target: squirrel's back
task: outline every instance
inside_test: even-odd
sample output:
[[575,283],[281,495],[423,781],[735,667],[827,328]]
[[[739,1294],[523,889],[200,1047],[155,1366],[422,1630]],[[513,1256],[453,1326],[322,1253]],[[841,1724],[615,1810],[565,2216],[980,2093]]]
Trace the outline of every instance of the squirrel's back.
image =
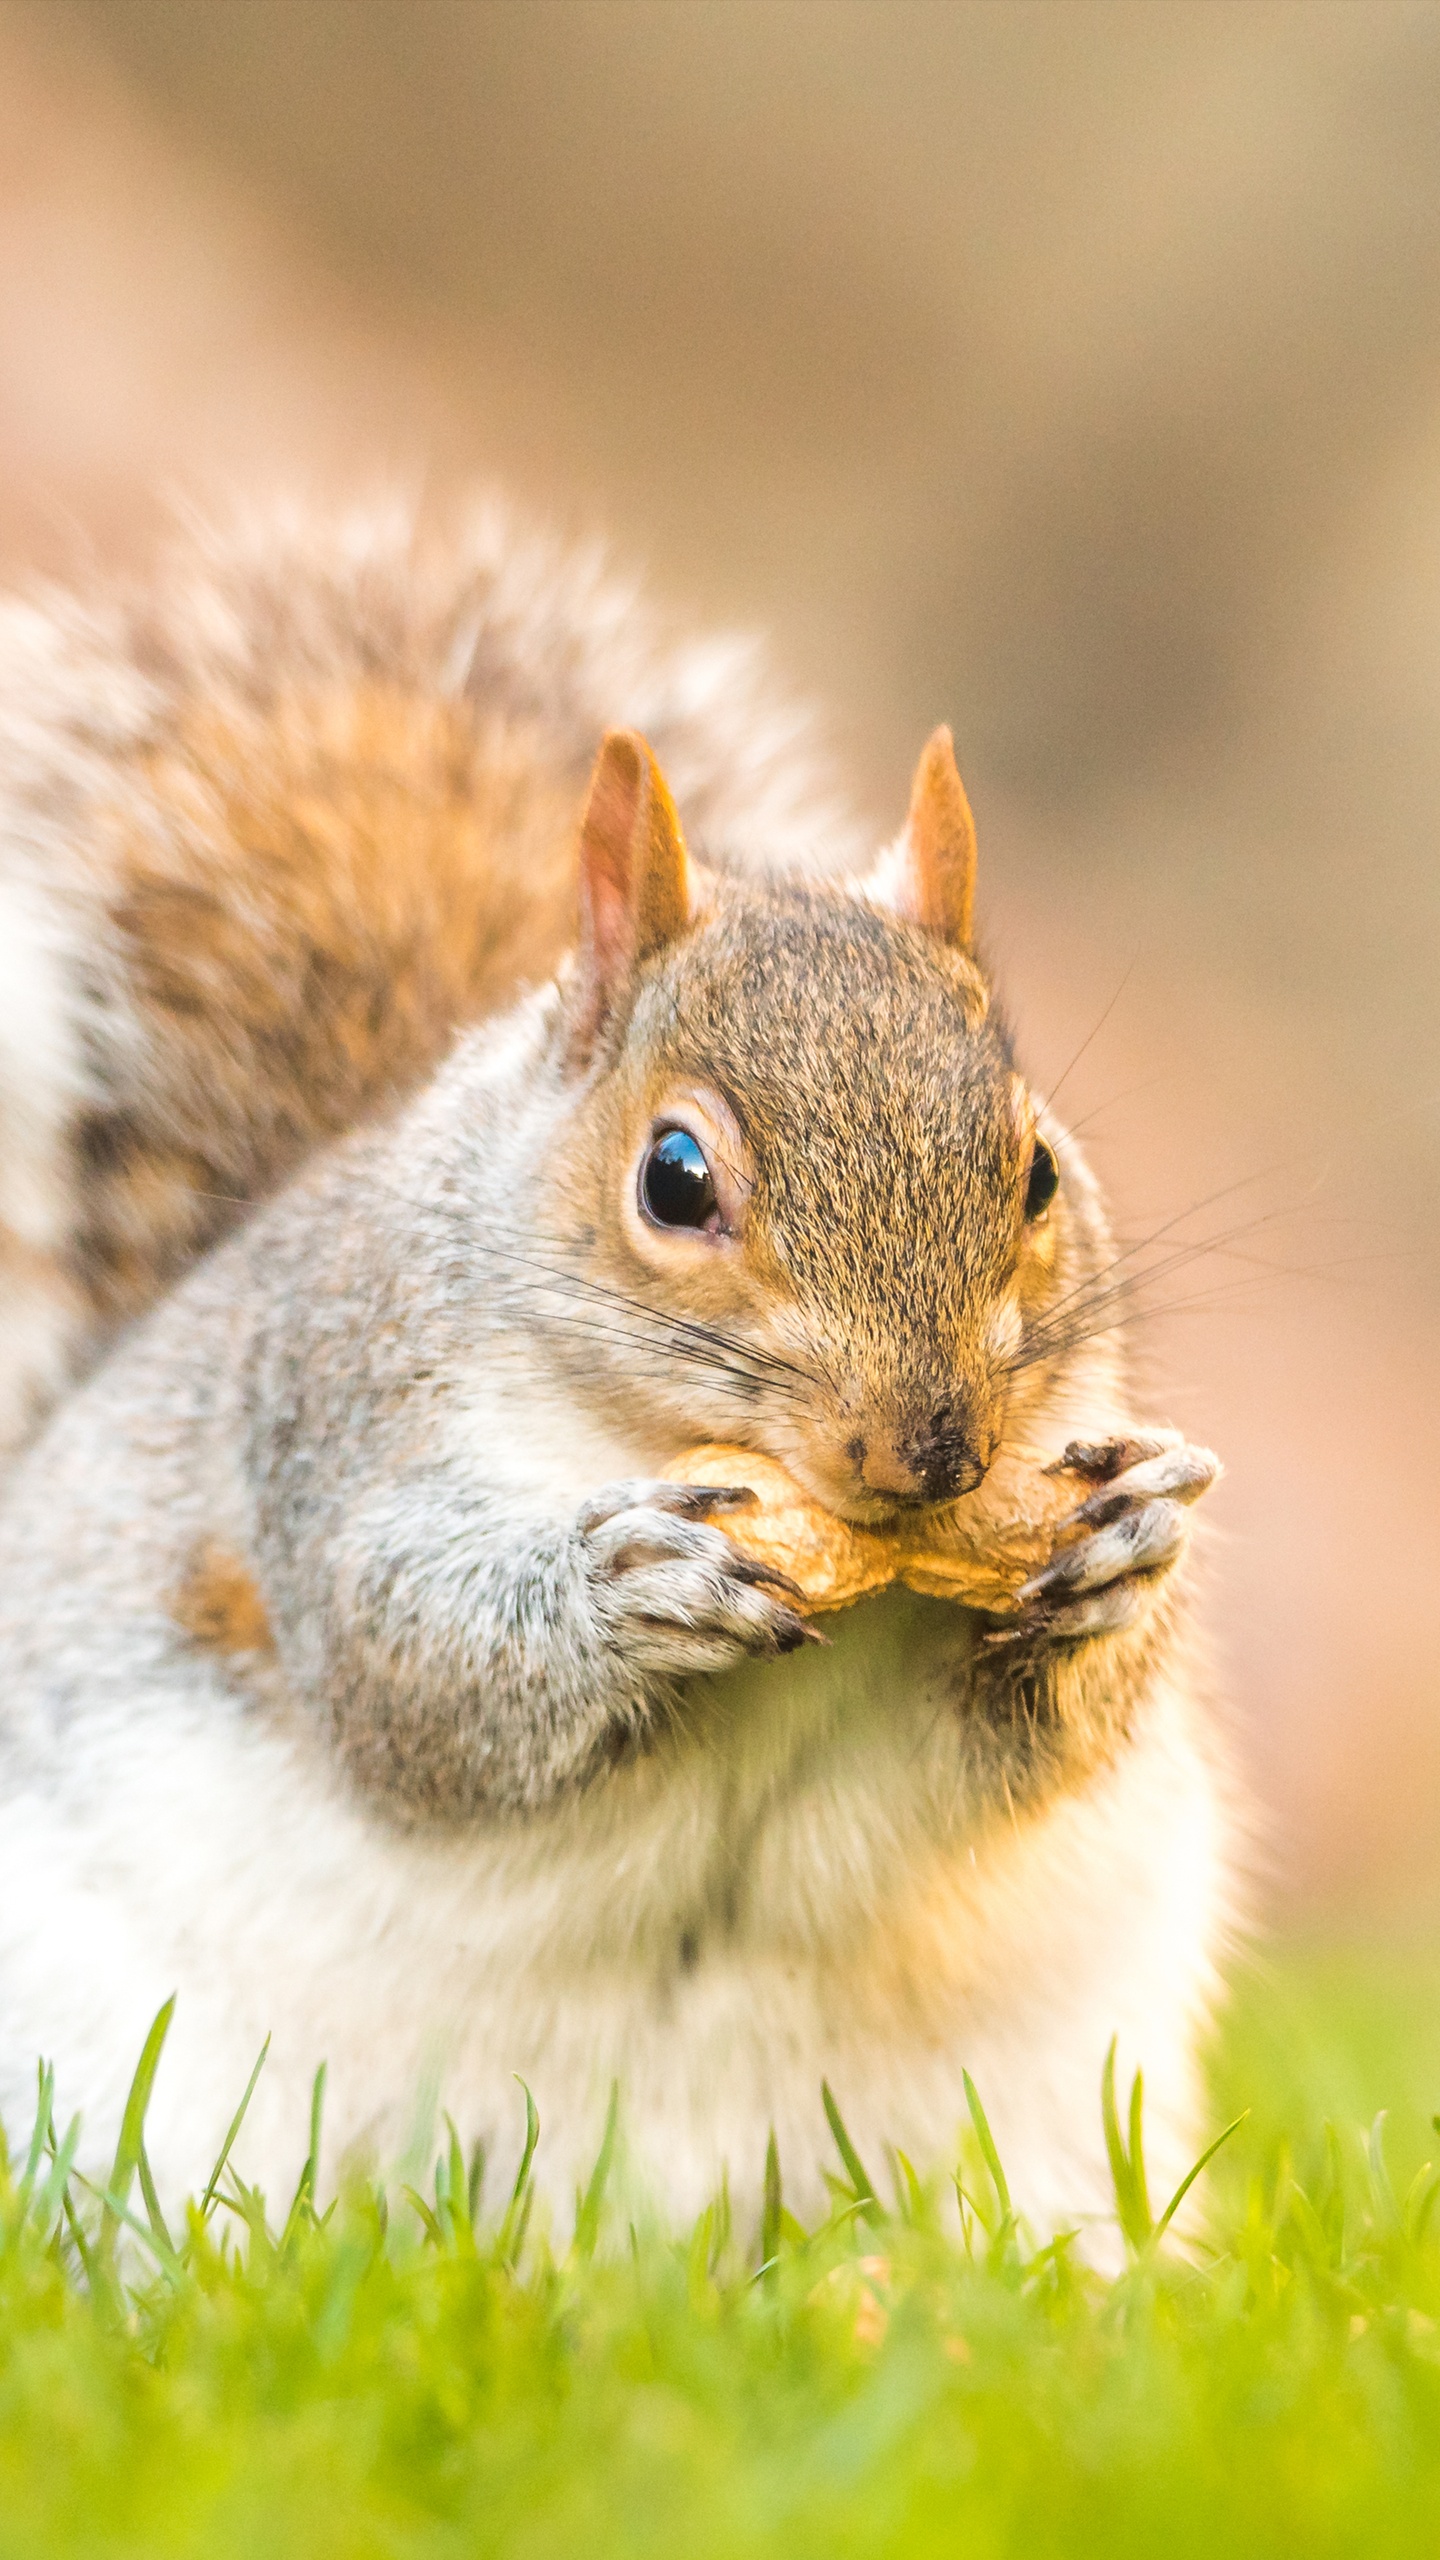
[[794,717],[764,697],[752,652],[731,642],[668,647],[633,591],[608,579],[594,553],[567,555],[488,507],[444,545],[421,537],[410,510],[392,503],[328,521],[291,509],[185,538],[145,593],[43,594],[0,608],[0,1451],[17,1443],[106,1338],[319,1144],[414,1090],[464,1024],[552,972],[572,935],[574,821],[598,740],[609,725],[643,728],[661,756],[703,846],[722,851],[734,836],[781,864],[835,830]]

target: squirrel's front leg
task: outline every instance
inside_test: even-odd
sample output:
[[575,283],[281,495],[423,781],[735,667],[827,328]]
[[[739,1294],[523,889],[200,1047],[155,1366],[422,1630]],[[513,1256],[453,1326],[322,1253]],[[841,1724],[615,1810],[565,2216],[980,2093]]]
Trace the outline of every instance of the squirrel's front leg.
[[1188,1510],[1221,1473],[1216,1456],[1167,1430],[1068,1445],[1056,1468],[1088,1480],[1094,1488],[1057,1526],[1051,1558],[1019,1591],[1020,1614],[988,1625],[978,1653],[978,1702],[992,1714],[1021,1713],[1037,1739],[1047,1732],[1054,1749],[1101,1755],[1123,1731],[1168,1655],[1177,1615],[1181,1567],[1189,1542]]
[[638,1670],[672,1678],[722,1670],[743,1656],[791,1652],[807,1641],[825,1641],[788,1603],[803,1596],[788,1575],[746,1556],[711,1523],[715,1514],[749,1505],[756,1499],[750,1488],[679,1484],[660,1479],[634,1479],[609,1485],[583,1505],[576,1521],[589,1599],[604,1640],[628,1682]]
[[462,1815],[483,1805],[533,1805],[590,1775],[639,1733],[679,1678],[723,1669],[743,1656],[788,1652],[815,1634],[788,1603],[799,1594],[785,1576],[746,1558],[712,1521],[715,1514],[754,1500],[749,1489],[625,1479],[588,1498],[569,1522],[506,1519],[494,1496],[480,1501],[438,1472],[431,1480],[388,1490],[350,1514],[330,1547],[321,1659],[300,1665],[322,1694],[342,1757],[368,1788],[415,1810]]
[[1214,1454],[1166,1431],[1117,1437],[1100,1443],[1070,1443],[1051,1474],[1063,1471],[1090,1481],[1096,1488],[1057,1525],[1052,1560],[1019,1590],[1023,1613],[1008,1629],[1008,1640],[1075,1638],[1116,1631],[1135,1623],[1157,1583],[1180,1561],[1188,1542],[1187,1510],[1215,1481],[1221,1468]]

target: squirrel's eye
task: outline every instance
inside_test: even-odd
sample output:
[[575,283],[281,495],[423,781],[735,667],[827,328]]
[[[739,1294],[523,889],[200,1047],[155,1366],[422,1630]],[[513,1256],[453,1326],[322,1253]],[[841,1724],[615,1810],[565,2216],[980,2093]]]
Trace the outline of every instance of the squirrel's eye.
[[657,1138],[643,1160],[639,1189],[644,1209],[653,1222],[663,1227],[706,1229],[718,1216],[714,1183],[704,1154],[698,1142],[685,1130],[672,1127]]
[[1043,1215],[1053,1201],[1059,1185],[1059,1167],[1054,1151],[1044,1139],[1036,1136],[1025,1194],[1024,1215],[1027,1222],[1033,1222]]

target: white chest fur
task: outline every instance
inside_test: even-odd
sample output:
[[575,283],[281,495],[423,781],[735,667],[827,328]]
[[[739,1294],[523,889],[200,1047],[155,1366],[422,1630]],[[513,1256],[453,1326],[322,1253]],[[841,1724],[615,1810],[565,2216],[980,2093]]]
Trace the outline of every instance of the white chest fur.
[[426,2110],[443,2104],[507,2174],[520,2138],[520,2073],[542,2110],[541,2184],[562,2215],[594,2153],[611,2081],[622,2083],[631,2181],[672,2217],[696,2212],[725,2173],[742,2204],[757,2193],[769,2128],[777,2130],[788,2190],[802,2210],[817,2203],[826,2148],[819,2082],[828,2077],[863,2150],[894,2141],[931,2168],[953,2161],[967,2067],[984,2093],[1022,2205],[1040,2225],[1105,2206],[1097,2076],[1111,2033],[1146,2071],[1157,2182],[1193,2143],[1192,2026],[1206,2000],[1221,1888],[1219,1817],[1181,1698],[1156,1700],[1143,1734],[1108,1775],[1043,1812],[1000,1822],[970,1802],[962,1718],[964,1620],[942,1604],[889,1596],[834,1621],[834,1649],[730,1674],[696,1696],[693,1726],[546,1814],[450,1834],[397,1831],[343,1792],[319,1744],[270,1703],[243,1703],[202,1660],[115,1667],[58,1759],[10,1792],[0,1813],[0,2034],[7,2113],[22,2099],[14,2063],[43,2049],[57,2061],[61,2105],[83,2105],[98,2153],[109,2144],[148,2019],[172,1989],[181,1995],[151,2119],[157,2168],[172,2191],[201,2183],[263,2036],[274,2038],[243,2145],[242,2166],[274,2194],[292,2182],[302,2156],[310,2075],[328,2063],[328,2165],[358,2149],[391,2164],[423,2135]]

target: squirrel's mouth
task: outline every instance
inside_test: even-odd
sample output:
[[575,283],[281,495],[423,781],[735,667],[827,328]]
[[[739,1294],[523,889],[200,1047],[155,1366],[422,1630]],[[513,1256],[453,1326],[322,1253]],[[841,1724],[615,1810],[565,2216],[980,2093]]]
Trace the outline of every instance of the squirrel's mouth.
[[983,1483],[994,1453],[967,1466],[959,1483],[951,1477],[944,1490],[928,1490],[923,1481],[877,1484],[866,1479],[847,1446],[842,1456],[797,1446],[773,1451],[819,1505],[851,1525],[882,1533],[903,1524],[909,1531],[926,1520],[938,1524]]

